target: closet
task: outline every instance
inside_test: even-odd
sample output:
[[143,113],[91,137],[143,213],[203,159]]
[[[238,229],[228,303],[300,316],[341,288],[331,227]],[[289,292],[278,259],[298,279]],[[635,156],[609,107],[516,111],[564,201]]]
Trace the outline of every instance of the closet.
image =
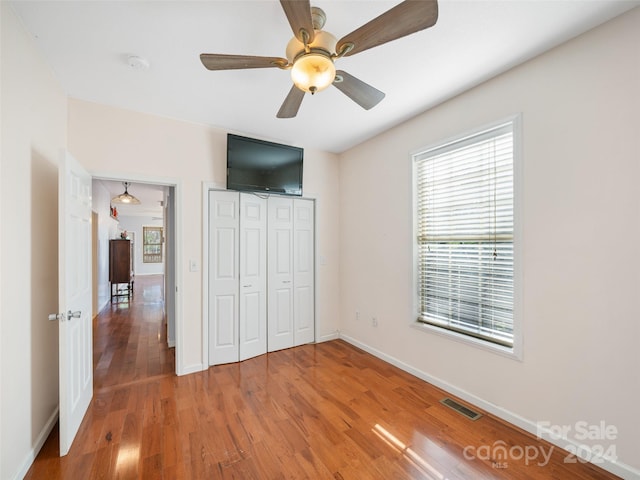
[[315,306],[314,283],[314,201],[308,199],[273,196],[267,198],[249,193],[241,193],[230,191],[209,191],[209,290],[208,294],[209,326],[209,365],[241,361],[265,353],[314,341],[314,316]]

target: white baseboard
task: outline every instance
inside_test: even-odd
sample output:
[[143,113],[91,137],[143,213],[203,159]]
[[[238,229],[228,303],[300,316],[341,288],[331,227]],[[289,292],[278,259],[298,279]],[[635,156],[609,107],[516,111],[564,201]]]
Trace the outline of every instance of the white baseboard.
[[[339,332],[339,338],[437,387],[478,407],[495,416],[520,428],[535,436],[541,433],[536,422],[529,420],[501,407],[486,401],[470,393],[409,365],[346,334]],[[559,439],[546,432],[542,432],[542,438],[552,444],[570,452],[584,452],[592,463],[626,480],[640,480],[640,470],[623,463],[602,456],[592,450],[585,452],[585,446],[580,445],[571,439],[565,437]]]
[[318,340],[314,343],[322,343],[327,341],[334,340],[340,338],[340,336],[339,331],[335,331],[325,335],[320,336]]
[[110,303],[111,298],[109,297],[107,297],[103,304],[98,307],[98,316],[102,311],[103,309],[107,307]]
[[186,367],[184,367],[178,372],[177,373],[178,376],[181,376],[190,374],[200,372],[207,369],[208,368],[207,366],[203,366],[203,364],[193,364]]
[[29,470],[38,454],[54,427],[58,419],[59,414],[59,410],[57,407],[51,416],[50,416],[37,438],[32,448],[28,453],[26,457],[23,461],[19,471],[12,477],[15,480],[20,480],[24,478]]

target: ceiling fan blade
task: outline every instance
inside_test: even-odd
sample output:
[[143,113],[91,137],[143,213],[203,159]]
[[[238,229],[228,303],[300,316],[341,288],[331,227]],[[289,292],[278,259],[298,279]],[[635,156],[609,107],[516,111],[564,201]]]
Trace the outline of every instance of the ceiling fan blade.
[[299,89],[294,85],[293,85],[289,93],[285,99],[280,109],[277,114],[277,118],[294,118],[297,114],[305,94],[305,92]]
[[304,44],[305,40],[300,30],[303,29],[308,33],[307,43],[312,43],[314,36],[314,31],[312,19],[310,2],[307,0],[280,0],[281,5],[286,15],[293,32],[296,38]]
[[333,85],[363,108],[368,110],[374,107],[385,97],[384,93],[342,70],[338,70],[336,73],[336,78],[341,78],[341,81],[334,81]]
[[337,43],[336,49],[337,53],[348,44],[353,44],[353,48],[345,53],[344,56],[349,56],[433,26],[436,22],[438,17],[438,7],[437,0],[406,0],[342,38]]
[[267,57],[239,55],[213,54],[200,54],[201,61],[206,68],[210,70],[248,69],[251,68],[264,68],[277,67],[282,68],[289,63],[286,59],[278,57]]

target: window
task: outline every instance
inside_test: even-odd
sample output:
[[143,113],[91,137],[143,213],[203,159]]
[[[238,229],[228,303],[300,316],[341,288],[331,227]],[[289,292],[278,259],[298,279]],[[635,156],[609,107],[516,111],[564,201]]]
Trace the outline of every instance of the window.
[[143,227],[143,263],[162,263],[163,259],[162,248],[162,227]]
[[417,320],[433,327],[510,348],[514,347],[514,125],[515,119],[413,155],[414,164],[416,236]]

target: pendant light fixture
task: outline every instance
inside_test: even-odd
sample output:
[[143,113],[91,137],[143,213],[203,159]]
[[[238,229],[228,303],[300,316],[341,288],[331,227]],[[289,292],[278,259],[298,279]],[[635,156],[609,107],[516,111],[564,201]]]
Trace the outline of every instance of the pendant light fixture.
[[140,200],[128,193],[128,187],[132,184],[129,182],[123,182],[125,189],[124,193],[116,196],[111,199],[112,203],[126,204],[131,205],[140,205]]

